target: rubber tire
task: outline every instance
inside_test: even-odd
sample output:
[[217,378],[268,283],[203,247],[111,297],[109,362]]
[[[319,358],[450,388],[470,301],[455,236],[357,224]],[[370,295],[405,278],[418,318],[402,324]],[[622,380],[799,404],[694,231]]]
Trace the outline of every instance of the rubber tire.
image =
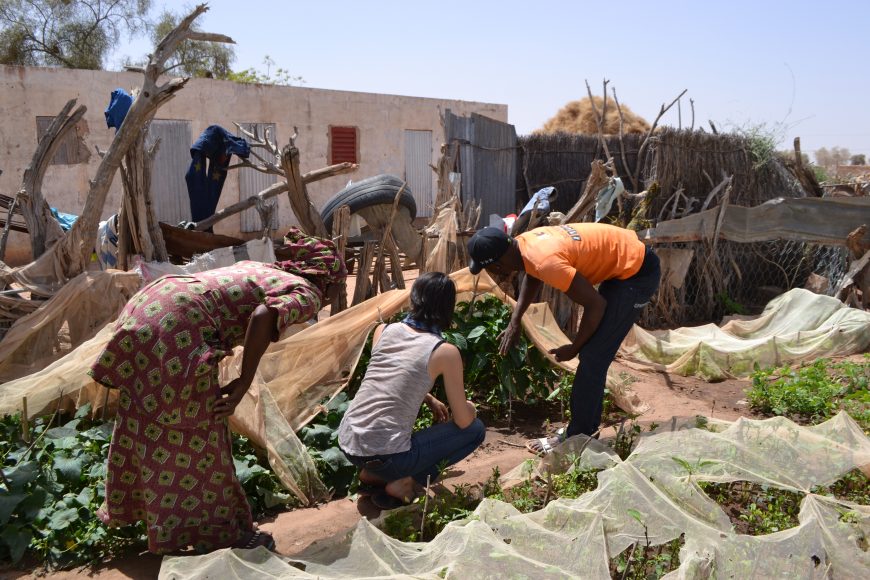
[[[333,213],[342,205],[348,205],[352,214],[366,207],[382,204],[392,204],[404,181],[396,176],[385,174],[381,174],[353,183],[328,200],[320,212],[327,231],[332,232]],[[412,221],[416,216],[416,204],[411,191],[406,184],[399,201],[400,205],[408,208]]]

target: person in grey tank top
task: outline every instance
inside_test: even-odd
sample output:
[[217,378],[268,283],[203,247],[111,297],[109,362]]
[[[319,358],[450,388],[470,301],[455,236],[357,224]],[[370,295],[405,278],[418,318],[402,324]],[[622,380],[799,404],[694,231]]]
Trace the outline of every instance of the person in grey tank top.
[[[378,326],[374,332],[371,358],[361,385],[341,422],[338,432],[339,446],[351,462],[360,469],[359,477],[362,486],[372,491],[371,502],[380,509],[391,509],[410,502],[419,488],[435,481],[441,469],[465,458],[483,442],[486,428],[476,416],[476,407],[466,398],[463,379],[463,363],[459,349],[443,340],[441,330],[450,327],[455,306],[455,284],[445,273],[429,271],[415,281],[411,291],[411,312],[403,322]],[[413,427],[423,402],[430,407],[436,420],[433,426],[414,433]],[[449,407],[429,393],[438,376],[443,377]]]

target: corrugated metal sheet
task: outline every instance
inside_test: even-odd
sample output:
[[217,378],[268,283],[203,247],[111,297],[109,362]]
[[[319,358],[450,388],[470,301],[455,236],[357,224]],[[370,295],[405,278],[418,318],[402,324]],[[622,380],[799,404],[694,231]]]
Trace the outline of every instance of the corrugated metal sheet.
[[516,190],[516,166],[517,140],[515,128],[509,124],[500,122],[478,114],[473,114],[469,117],[459,117],[446,110],[445,115],[445,130],[448,143],[456,143],[460,147],[459,166],[458,171],[462,173],[461,194],[463,199],[478,199],[481,203],[481,224],[487,224],[489,214],[506,215],[517,211]]
[[[268,174],[249,168],[239,168],[239,201],[252,197],[276,183],[278,179],[275,174]],[[254,207],[241,213],[241,232],[260,232],[264,228],[259,214]],[[270,141],[277,142],[276,127],[274,123],[242,123],[241,126],[247,131],[264,137],[268,131]],[[274,206],[271,228],[278,229],[278,215],[277,198],[274,197],[264,203]],[[258,154],[263,155],[265,150],[259,149]],[[252,156],[251,161],[257,162]]]
[[434,203],[433,194],[433,185],[434,173],[430,166],[432,155],[432,131],[424,130],[405,130],[405,178],[408,187],[412,193],[416,203],[417,215],[421,217],[431,217]]
[[152,120],[146,140],[146,147],[150,147],[159,137],[160,144],[152,166],[151,190],[156,216],[159,221],[174,225],[191,219],[190,206],[185,175],[190,164],[191,122],[184,120]]

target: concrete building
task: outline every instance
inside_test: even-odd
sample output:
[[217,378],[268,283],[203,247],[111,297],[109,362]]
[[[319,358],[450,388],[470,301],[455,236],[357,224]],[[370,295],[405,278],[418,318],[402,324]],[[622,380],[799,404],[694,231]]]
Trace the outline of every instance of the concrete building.
[[[208,79],[191,79],[177,96],[158,110],[148,139],[161,138],[151,183],[159,220],[174,224],[189,217],[189,204],[184,176],[190,162],[189,147],[206,127],[217,123],[235,134],[234,122],[271,132],[272,140],[283,146],[296,129],[303,173],[343,160],[355,160],[360,166],[356,172],[323,180],[308,187],[313,203],[319,208],[350,181],[388,172],[406,179],[417,201],[418,215],[430,215],[436,176],[429,166],[437,164],[440,146],[445,141],[440,116],[447,108],[457,115],[479,114],[506,123],[507,105],[308,88],[242,84]],[[50,205],[66,213],[79,214],[100,160],[94,148],[107,149],[116,131],[106,127],[104,112],[113,89],[122,87],[129,92],[141,86],[142,78],[140,73],[0,66],[0,193],[13,197],[37,146],[39,133],[72,97],[88,109],[74,136],[57,153],[46,175],[42,192]],[[275,181],[275,177],[249,169],[231,170],[224,186],[219,208],[256,194]],[[253,208],[216,224],[214,232],[244,238],[256,237],[261,229],[260,218]],[[17,264],[29,261],[29,242],[24,234],[11,233],[7,253],[7,264]],[[275,198],[279,207],[274,227],[279,231],[297,223],[285,194]],[[120,178],[116,175],[102,217],[118,212],[121,192]]]

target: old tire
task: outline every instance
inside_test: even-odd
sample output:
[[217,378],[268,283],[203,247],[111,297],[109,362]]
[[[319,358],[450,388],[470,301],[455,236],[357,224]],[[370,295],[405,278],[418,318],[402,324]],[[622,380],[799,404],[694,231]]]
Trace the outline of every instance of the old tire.
[[[332,232],[333,213],[343,205],[348,205],[352,214],[366,207],[382,204],[392,204],[404,181],[394,175],[382,174],[353,183],[328,200],[321,211],[321,216],[328,232]],[[405,186],[399,201],[400,205],[405,207],[409,210],[411,221],[416,217],[416,204],[409,188]]]

